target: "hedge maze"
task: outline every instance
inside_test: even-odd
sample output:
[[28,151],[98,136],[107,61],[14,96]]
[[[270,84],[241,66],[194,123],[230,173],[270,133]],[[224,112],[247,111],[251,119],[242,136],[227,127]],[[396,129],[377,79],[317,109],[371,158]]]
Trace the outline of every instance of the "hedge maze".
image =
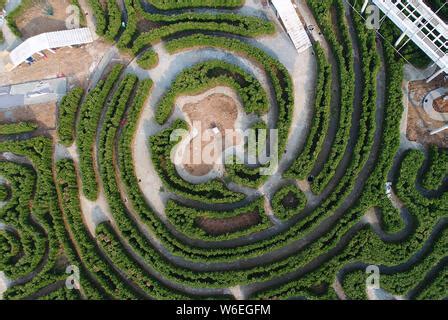
[[[290,67],[265,46],[261,39],[274,38],[282,30],[266,17],[245,16],[238,12],[246,3],[241,0],[124,0],[125,12],[121,11],[116,1],[88,0],[95,16],[97,33],[128,54],[132,54],[146,76],[137,75],[126,65],[110,66],[98,83],[87,91],[76,87],[59,103],[57,137],[22,135],[38,128],[32,123],[0,125],[0,152],[17,155],[17,163],[2,155],[0,163],[0,269],[11,282],[3,297],[10,299],[369,299],[373,293],[366,285],[369,266],[377,266],[380,273],[380,287],[390,295],[410,299],[447,299],[448,264],[446,245],[448,238],[447,150],[431,146],[423,150],[401,150],[399,128],[403,111],[402,88],[404,61],[386,41],[393,42],[398,34],[389,20],[382,25],[383,41],[365,27],[363,19],[344,5],[343,0],[307,0],[308,5],[322,32],[324,41],[313,41],[315,73],[310,117],[303,141],[295,150],[290,144],[295,115],[297,89]],[[257,129],[277,129],[279,163],[273,175],[262,175],[266,163],[250,165],[246,162],[226,165],[223,175],[197,184],[184,178],[172,160],[171,151],[181,142],[171,137],[176,129],[191,130],[189,123],[176,112],[176,98],[200,94],[216,87],[225,87],[235,92],[242,102],[242,112],[256,120],[249,125]],[[162,87],[160,79],[148,76],[168,56],[175,56],[183,67]],[[75,266],[79,276],[79,290],[67,288],[68,266]],[[92,203],[102,208],[104,218],[92,222]],[[63,157],[55,156],[56,145],[71,150]],[[392,181],[393,197],[388,199],[384,188],[387,181]],[[265,148],[269,139],[259,135],[256,149]],[[226,60],[215,58],[206,52],[226,52]],[[188,54],[201,56],[200,62],[183,61]],[[151,177],[143,177],[141,167],[149,168]],[[144,20],[154,27],[141,31]],[[385,75],[386,85],[378,84],[381,73]],[[246,68],[236,61],[247,61]]]

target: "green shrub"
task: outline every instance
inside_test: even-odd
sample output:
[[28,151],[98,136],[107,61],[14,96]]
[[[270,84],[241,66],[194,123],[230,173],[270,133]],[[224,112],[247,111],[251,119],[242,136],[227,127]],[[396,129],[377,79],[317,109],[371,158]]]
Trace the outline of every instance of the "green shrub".
[[448,151],[445,149],[440,149],[435,146],[431,146],[429,150],[429,164],[428,169],[423,176],[422,181],[422,186],[430,190],[434,190],[439,188],[442,184],[444,180],[448,175]]
[[322,48],[318,43],[314,43],[314,51],[316,56],[318,73],[316,82],[314,107],[311,128],[308,134],[305,145],[300,154],[291,166],[285,173],[285,177],[303,180],[309,175],[314,165],[314,160],[317,159],[325,140],[331,117],[330,106],[332,91],[332,68],[326,58]]
[[158,63],[158,57],[157,53],[154,50],[150,49],[146,51],[136,60],[138,64],[141,68],[146,69],[151,69],[155,67]]
[[298,214],[298,213],[305,208],[307,200],[305,196],[296,185],[290,184],[282,187],[277,191],[275,193],[273,197],[271,202],[273,211],[278,218],[282,220],[287,220]]
[[103,7],[100,1],[101,0],[88,0],[89,5],[92,9],[93,13],[96,23],[96,33],[101,36],[104,36],[107,30],[107,16],[106,11]]
[[59,138],[62,144],[69,146],[73,143],[75,131],[77,110],[82,98],[84,92],[82,88],[78,87],[70,91],[62,100],[59,106],[58,113],[58,126],[57,130]]
[[190,8],[206,7],[219,8],[233,8],[238,7],[243,5],[245,0],[180,0],[176,1],[168,0],[149,0],[149,2],[157,8],[163,10],[175,9]]
[[120,7],[118,5],[116,0],[107,0],[107,11],[108,25],[104,35],[105,38],[110,41],[114,41],[115,39],[118,35],[121,27],[122,19],[122,15]]
[[27,133],[35,130],[38,128],[37,124],[30,122],[17,122],[19,123],[1,124],[0,125],[0,134],[5,135],[11,135],[16,134]]
[[5,185],[0,185],[0,201],[6,201],[9,197],[9,190],[7,186]]
[[137,25],[138,19],[136,10],[134,6],[135,6],[134,2],[139,0],[124,0],[126,10],[127,14],[127,23],[125,29],[121,35],[119,40],[117,43],[117,47],[122,50],[123,50],[129,45],[137,31]]
[[122,65],[115,65],[105,81],[101,80],[94,89],[90,91],[80,109],[79,114],[79,118],[76,129],[76,141],[79,152],[79,163],[83,193],[89,200],[94,201],[98,196],[98,190],[97,179],[94,167],[93,150],[95,143],[96,133],[101,114],[108,96],[114,85],[118,79],[123,67]]

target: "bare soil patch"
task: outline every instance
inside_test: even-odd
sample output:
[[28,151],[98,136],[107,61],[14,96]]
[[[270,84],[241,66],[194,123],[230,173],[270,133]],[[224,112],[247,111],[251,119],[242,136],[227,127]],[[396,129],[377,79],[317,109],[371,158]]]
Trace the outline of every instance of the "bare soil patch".
[[66,13],[67,7],[71,4],[69,0],[34,0],[32,5],[17,19],[16,23],[24,38],[28,38],[42,33],[62,30],[66,29],[65,19],[70,15]]
[[[200,161],[195,161],[194,155],[202,152],[207,145],[216,142],[216,138],[225,141],[225,131],[230,130],[235,128],[235,123],[238,116],[238,110],[237,105],[234,99],[224,94],[212,94],[197,103],[192,103],[184,105],[183,110],[192,125],[192,130],[197,130],[198,136],[193,138],[190,142],[188,147],[190,152],[185,154],[183,161],[185,170],[193,176],[202,176],[210,172],[213,168],[212,162],[217,161],[222,154],[214,151],[207,153],[213,161],[206,160],[201,157]],[[207,137],[206,132],[210,133],[213,128],[219,129],[219,133],[207,140],[200,137]]]
[[49,52],[45,52],[47,57],[33,56],[37,61],[31,65],[23,64],[8,73],[8,77],[0,77],[0,85],[5,85],[54,78],[60,76],[64,76],[68,78],[69,85],[78,85],[86,87],[89,76],[111,45],[101,41],[95,41],[94,43],[72,48],[68,47],[57,49],[55,54]]
[[258,212],[252,212],[250,213],[246,213],[235,217],[223,219],[219,219],[199,218],[196,222],[198,226],[210,235],[217,236],[229,233],[235,232],[246,229],[250,227],[259,223],[261,219]]
[[447,99],[448,95],[447,95],[434,100],[433,104],[434,108],[437,112],[444,113],[448,113],[448,101]]
[[282,207],[290,209],[297,208],[299,201],[293,192],[289,192],[282,200]]
[[0,123],[25,122],[32,122],[36,123],[39,127],[36,133],[37,134],[47,133],[54,137],[56,134],[56,124],[57,112],[56,103],[52,102],[53,103],[39,104],[28,106],[15,107],[5,111],[0,112]]
[[424,145],[431,144],[446,148],[448,147],[448,131],[446,130],[435,135],[430,135],[430,132],[445,125],[444,122],[435,120],[429,117],[423,107],[423,103],[424,99],[428,93],[438,88],[448,85],[442,76],[429,83],[424,80],[411,81],[408,86],[409,94],[407,128],[406,134],[408,139],[411,141],[415,141]]

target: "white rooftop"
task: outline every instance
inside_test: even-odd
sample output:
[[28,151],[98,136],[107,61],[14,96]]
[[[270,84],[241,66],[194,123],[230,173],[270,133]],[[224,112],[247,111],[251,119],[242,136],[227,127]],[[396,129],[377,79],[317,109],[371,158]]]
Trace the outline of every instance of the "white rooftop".
[[311,42],[298,16],[295,8],[290,0],[270,0],[277,11],[294,45],[299,53],[305,51],[312,46]]
[[11,69],[16,67],[34,54],[44,50],[69,46],[89,43],[93,42],[93,38],[89,28],[82,28],[78,29],[75,29],[44,33],[27,39],[17,47],[10,52],[9,57],[10,63],[12,64]]
[[421,49],[445,72],[448,73],[448,25],[438,16],[421,0],[373,0],[373,3],[381,9],[386,15],[389,18]]

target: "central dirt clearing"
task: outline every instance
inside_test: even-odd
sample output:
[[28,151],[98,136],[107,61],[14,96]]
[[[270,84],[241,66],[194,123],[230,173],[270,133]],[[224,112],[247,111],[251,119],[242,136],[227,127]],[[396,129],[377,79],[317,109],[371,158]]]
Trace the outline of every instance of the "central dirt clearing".
[[[217,163],[223,152],[202,152],[206,146],[212,143],[219,143],[219,139],[222,139],[222,151],[224,151],[225,131],[235,129],[235,124],[238,117],[238,109],[237,102],[230,96],[220,93],[215,93],[205,97],[197,102],[185,104],[182,109],[187,117],[192,129],[192,132],[196,132],[188,144],[189,152],[185,152],[183,160],[184,167],[187,172],[194,176],[203,176],[210,172],[214,167],[213,163]],[[198,154],[210,156],[207,160],[204,157],[198,158]],[[233,145],[238,142],[234,138]],[[216,133],[213,133],[213,128]]]

